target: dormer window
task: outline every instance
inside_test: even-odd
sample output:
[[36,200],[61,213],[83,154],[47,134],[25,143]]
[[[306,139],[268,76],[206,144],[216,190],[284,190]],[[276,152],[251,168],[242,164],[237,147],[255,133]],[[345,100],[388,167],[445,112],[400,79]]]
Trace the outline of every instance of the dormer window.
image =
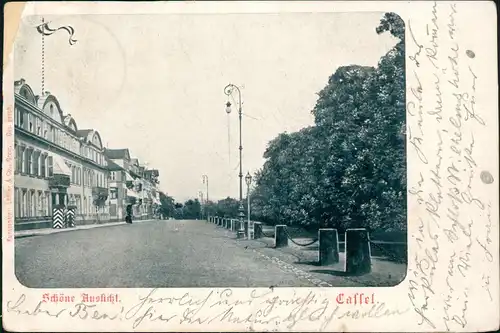
[[51,117],[53,115],[54,109],[53,111],[54,108],[52,104],[49,106],[50,113]]

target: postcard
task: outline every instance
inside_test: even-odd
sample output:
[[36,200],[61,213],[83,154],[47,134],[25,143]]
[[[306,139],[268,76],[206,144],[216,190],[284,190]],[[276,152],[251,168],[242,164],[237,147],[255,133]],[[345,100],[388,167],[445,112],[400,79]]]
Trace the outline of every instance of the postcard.
[[15,332],[250,332],[446,332],[493,331],[499,329],[499,249],[497,19],[493,1],[373,1],[339,2],[335,1],[53,2],[7,3],[4,29],[2,211],[3,286],[2,319],[4,329]]

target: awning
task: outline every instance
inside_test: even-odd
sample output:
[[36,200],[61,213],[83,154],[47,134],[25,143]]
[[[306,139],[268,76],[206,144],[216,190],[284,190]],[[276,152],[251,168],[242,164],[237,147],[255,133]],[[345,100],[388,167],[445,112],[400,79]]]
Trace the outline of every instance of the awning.
[[58,155],[52,155],[53,161],[53,174],[61,174],[69,176],[73,175],[72,174],[72,172],[63,159],[63,158]]

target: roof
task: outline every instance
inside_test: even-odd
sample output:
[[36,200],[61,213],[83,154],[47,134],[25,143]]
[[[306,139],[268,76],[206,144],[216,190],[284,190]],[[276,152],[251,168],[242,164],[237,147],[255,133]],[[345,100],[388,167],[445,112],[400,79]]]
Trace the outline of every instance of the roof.
[[159,170],[155,169],[149,169],[145,171],[145,173],[146,175],[159,176]]
[[106,158],[107,164],[107,169],[111,171],[117,171],[124,170],[124,168],[119,165],[115,163],[111,160],[108,158]]
[[129,153],[128,154],[128,149],[108,149],[106,148],[104,152],[105,156],[109,158],[110,159],[128,159]]
[[89,133],[93,131],[92,129],[85,129],[81,130],[77,130],[76,133],[77,136],[86,138],[87,136],[88,138]]

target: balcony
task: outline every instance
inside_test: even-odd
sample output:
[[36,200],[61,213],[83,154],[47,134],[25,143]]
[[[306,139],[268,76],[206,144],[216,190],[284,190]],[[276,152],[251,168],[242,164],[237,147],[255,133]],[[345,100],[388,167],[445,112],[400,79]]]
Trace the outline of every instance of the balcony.
[[49,178],[49,188],[66,188],[70,186],[70,176],[63,174],[54,174],[53,176]]

